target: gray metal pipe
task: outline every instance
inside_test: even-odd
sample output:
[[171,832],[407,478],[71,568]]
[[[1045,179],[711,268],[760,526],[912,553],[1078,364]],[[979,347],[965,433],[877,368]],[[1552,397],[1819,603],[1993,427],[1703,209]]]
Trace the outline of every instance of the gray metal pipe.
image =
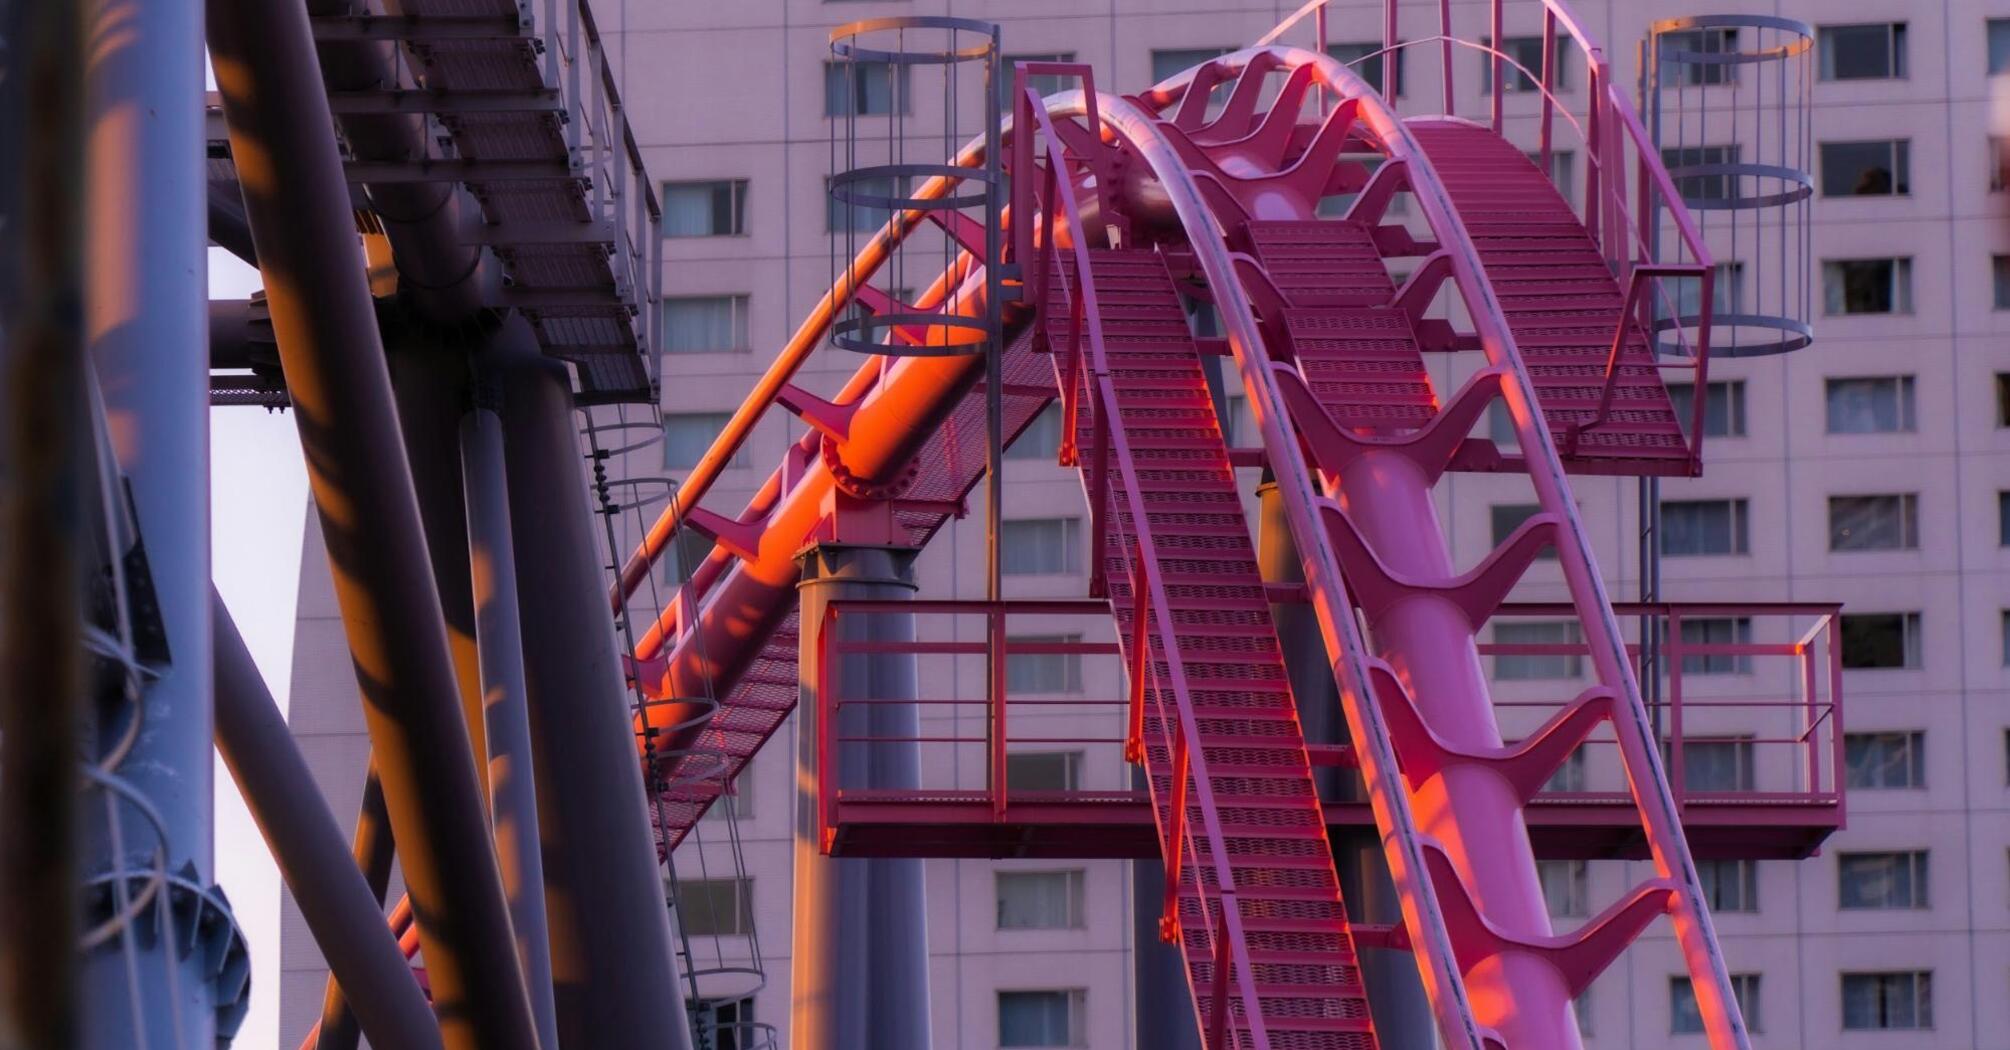
[[496,411],[500,392],[478,380],[474,408],[461,419],[460,430],[470,567],[487,749],[489,803],[495,847],[502,866],[516,940],[541,1045],[556,1050],[560,1046],[556,1027],[532,743],[528,718],[520,617],[501,421]]
[[377,1050],[439,1050],[443,1045],[435,1018],[401,951],[384,924],[381,907],[351,853],[221,597],[212,595],[216,676],[216,746],[244,798],[335,979],[343,987],[360,1028]]
[[[792,923],[790,1046],[798,1050],[847,1050],[857,1047],[927,1050],[930,1041],[924,862],[911,858],[848,858],[824,856],[818,834],[818,720],[823,716],[816,688],[824,612],[832,601],[847,599],[906,599],[914,594],[913,550],[823,543],[801,555],[797,788]],[[834,784],[854,787],[919,788],[918,746],[912,743],[878,743],[837,746]],[[911,654],[853,654],[831,672],[845,696],[886,700],[917,697],[916,662]],[[879,704],[840,711],[840,736],[918,737],[918,709],[910,704]],[[916,629],[912,615],[871,615],[838,621],[843,638],[912,642]]]
[[486,1050],[535,1050],[536,1040],[465,722],[458,705],[456,680],[369,291],[360,265],[341,163],[305,7],[280,0],[215,0],[207,5],[210,48],[279,348],[365,707],[365,713],[447,1047]]
[[[369,762],[352,845],[355,866],[360,872],[381,916],[394,858],[394,840],[390,831],[381,782],[373,756]],[[355,1015],[349,1008],[346,995],[332,971],[324,988],[324,1002],[315,1050],[356,1050],[361,1034]]]
[[685,1050],[690,1039],[643,788],[640,755],[611,614],[605,598],[605,556],[598,551],[567,371],[539,354],[525,327],[512,326],[497,334],[480,363],[503,378],[504,439],[519,606],[527,630],[522,653],[533,751],[557,1030],[564,1047],[620,1047],[638,1050]]

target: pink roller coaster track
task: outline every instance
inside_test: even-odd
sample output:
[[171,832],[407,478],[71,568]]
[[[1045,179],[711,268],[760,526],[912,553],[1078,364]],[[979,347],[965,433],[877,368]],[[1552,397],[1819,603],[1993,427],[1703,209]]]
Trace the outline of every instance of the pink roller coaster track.
[[[1006,266],[1005,428],[1009,439],[1056,397],[1063,403],[1063,463],[1080,467],[1092,520],[1092,597],[1107,600],[1131,682],[1126,755],[1147,772],[1155,847],[1168,869],[1164,937],[1183,946],[1208,1047],[1374,1047],[1354,957],[1357,938],[1414,950],[1444,1043],[1465,1050],[1579,1047],[1571,1001],[1656,916],[1669,915],[1713,1047],[1749,1045],[1632,659],[1572,498],[1568,474],[1687,475],[1700,471],[1700,418],[1677,421],[1661,373],[1674,366],[1706,380],[1708,320],[1684,359],[1656,359],[1643,332],[1666,282],[1697,279],[1709,304],[1710,257],[1602,52],[1557,0],[1531,1],[1546,30],[1541,70],[1454,35],[1444,4],[1439,35],[1403,44],[1441,52],[1448,112],[1456,50],[1482,52],[1492,78],[1489,119],[1403,115],[1344,64],[1274,42],[1309,13],[1323,44],[1326,11],[1314,2],[1255,47],[1200,65],[1133,97],[1100,94],[1082,65],[1021,65],[1004,161],[1013,185],[1002,259],[987,261],[954,212],[898,212],[800,326],[624,569],[613,602],[624,603],[680,528],[698,529],[716,546],[634,652],[659,753],[672,763],[656,810],[673,846],[796,704],[796,553],[820,538],[922,546],[939,530],[981,475],[982,357],[907,357],[866,363],[833,400],[816,399],[791,381],[860,285],[924,222],[940,222],[968,250],[914,304],[866,303],[877,311],[982,310],[983,267]],[[1234,464],[1267,464],[1278,484],[1382,844],[1403,905],[1400,930],[1350,930],[1338,896],[1317,796],[1235,487]],[[1657,874],[1577,930],[1556,934],[1545,910],[1524,808],[1550,774],[1596,730],[1617,742],[1632,812]],[[1476,637],[1543,550],[1557,557],[1596,681],[1524,740],[1504,743]],[[1541,510],[1470,570],[1454,566],[1431,494],[1447,470],[1526,473]],[[712,483],[772,404],[808,424],[764,487],[737,515],[703,506]],[[1262,439],[1260,449],[1232,449],[1214,418],[1200,365],[1208,352],[1231,356]],[[1509,66],[1539,87],[1540,166],[1502,137]],[[1558,117],[1582,135],[1581,212],[1545,176]],[[1439,352],[1478,355],[1485,362],[1458,391],[1434,389],[1424,359]],[[1557,100],[1560,39],[1590,73],[1581,114]],[[1470,435],[1483,411],[1498,401],[1513,420],[1514,449]],[[1003,702],[990,737],[993,817],[1005,817]],[[1182,299],[1212,302],[1226,340],[1193,338]],[[1042,99],[1025,87],[1028,74],[1079,78],[1083,89]],[[825,782],[821,800],[827,849],[843,830],[838,787]],[[1397,193],[1413,198],[1420,224],[1388,220]],[[946,196],[959,180],[939,177],[918,189],[918,200]],[[1007,609],[987,609],[995,659]],[[1502,40],[1503,3],[1494,2],[1487,40]],[[1336,194],[1353,195],[1343,215],[1319,207]],[[1408,279],[1392,283],[1388,261],[1407,258]],[[954,159],[966,168],[984,160],[975,144]]]

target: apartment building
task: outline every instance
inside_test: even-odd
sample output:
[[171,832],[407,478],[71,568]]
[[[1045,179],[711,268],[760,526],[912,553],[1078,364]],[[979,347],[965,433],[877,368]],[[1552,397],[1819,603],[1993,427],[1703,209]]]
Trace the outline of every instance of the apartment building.
[[[1849,825],[1809,861],[1707,861],[1715,917],[1758,1047],[2010,1049],[2010,700],[2010,205],[1990,120],[1990,77],[2010,73],[2010,0],[1712,3],[1589,0],[1572,5],[1626,77],[1650,21],[1710,11],[1775,14],[1818,26],[1812,97],[1812,239],[1807,253],[1816,344],[1789,356],[1713,362],[1707,387],[1675,394],[1706,399],[1707,474],[1662,486],[1664,598],[1841,601]],[[826,197],[834,116],[884,120],[895,94],[884,85],[847,89],[825,75],[829,28],[862,18],[947,13],[999,22],[1006,56],[1087,61],[1105,90],[1129,91],[1260,36],[1296,4],[1185,0],[965,0],[751,0],[733,5],[634,0],[596,8],[665,208],[664,442],[626,458],[630,473],[677,475],[693,464],[761,369],[830,284],[833,229],[853,220]],[[1133,1047],[1131,876],[1125,863],[936,861],[926,867],[935,1045],[939,1047]],[[706,979],[724,1019],[787,1025],[793,722],[741,776],[728,818],[710,817],[676,858],[682,926],[700,968],[745,964],[758,932],[766,984],[737,972]],[[1002,563],[1011,597],[1081,596],[1088,556],[1079,480],[1051,460],[1059,422],[1047,417],[1009,453]],[[294,725],[340,812],[353,812],[363,753],[349,672],[310,515],[295,663]],[[1628,952],[1579,1003],[1588,1045],[1602,1049],[1702,1046],[1701,1025],[1665,926]],[[1461,474],[1439,490],[1455,559],[1470,565],[1530,512],[1523,479]],[[1635,482],[1586,476],[1572,482],[1613,595],[1639,590]],[[1544,885],[1560,927],[1582,921],[1649,873],[1644,862],[1543,861]],[[1085,742],[1014,753],[1014,784],[1120,788],[1126,775],[1114,745]],[[1682,767],[1691,788],[1746,791],[1773,776],[1771,752],[1732,732],[1690,743]],[[955,524],[917,560],[924,595],[975,598],[985,590],[982,526]],[[1087,700],[1121,695],[1108,660],[1025,656],[1008,668],[1011,691]],[[1574,657],[1497,655],[1491,670],[1503,701],[1569,696],[1586,671]],[[320,1006],[319,959],[287,903],[285,1030],[302,1031]],[[764,479],[793,430],[767,421],[707,504],[737,508]],[[1329,21],[1336,57],[1356,60],[1380,47],[1381,5],[1334,3]],[[1682,668],[1699,692],[1749,696],[1754,668],[1742,658],[1699,657]],[[1399,102],[1435,110],[1438,68],[1414,48],[1397,67]],[[1776,261],[1721,259],[1717,306],[1737,303]],[[1510,2],[1503,51],[1540,55],[1537,4]],[[982,761],[950,747],[930,755],[929,783],[982,783]],[[1056,715],[1050,737],[1114,737],[1114,711]],[[828,393],[859,361],[826,347],[801,382]],[[1568,642],[1567,624],[1500,622],[1497,642]],[[970,659],[924,679],[962,697],[982,696],[978,665]],[[1747,641],[1754,625],[1730,617],[1685,625],[1700,640]],[[1467,115],[1483,107],[1477,54],[1457,57]],[[1402,35],[1433,35],[1436,5],[1404,4]],[[1616,787],[1612,764],[1595,754],[1562,777]],[[1561,577],[1538,566],[1515,597],[1559,598]],[[1555,175],[1568,186],[1581,156],[1560,132]],[[1033,637],[1097,639],[1096,627],[1056,623]],[[694,554],[684,545],[656,582],[667,592]],[[1459,3],[1454,25],[1484,26],[1484,5]],[[1581,98],[1586,77],[1565,60],[1563,94]],[[1515,111],[1508,128],[1534,148],[1534,120]],[[958,736],[969,716],[945,715],[930,724]],[[943,623],[925,629],[976,638],[974,626]],[[1735,157],[1705,142],[1692,163]]]

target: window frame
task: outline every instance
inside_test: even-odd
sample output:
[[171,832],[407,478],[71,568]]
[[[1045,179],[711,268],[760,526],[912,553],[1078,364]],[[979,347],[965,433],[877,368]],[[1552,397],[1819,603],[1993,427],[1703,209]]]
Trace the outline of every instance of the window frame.
[[[873,117],[902,117],[911,115],[913,98],[909,68],[907,64],[872,60],[854,62],[830,60],[824,63],[824,98],[823,115],[825,119],[840,120]],[[871,88],[865,72],[886,70],[888,110],[877,110],[861,105],[862,101],[869,103]],[[853,95],[844,105],[853,109],[839,108],[835,100],[841,96],[834,94],[849,85]],[[848,68],[857,70],[862,75],[848,79],[844,71]]]
[[[1002,868],[994,870],[994,897],[996,905],[995,932],[1065,931],[1086,929],[1086,868],[1075,867],[1051,869],[1024,869]],[[1043,922],[1012,924],[1006,923],[1006,883],[1010,880],[1021,880],[1059,876],[1064,881],[1063,894],[1065,913],[1058,924]]]
[[[1934,1027],[1932,989],[1932,969],[1899,971],[1845,971],[1839,974],[1841,985],[1839,1003],[1842,1031],[1931,1031]],[[1896,978],[1905,978],[1907,983],[1906,993],[1910,998],[1913,1023],[1908,1025],[1885,1024],[1851,1025],[1850,989],[1852,980],[1874,980],[1878,982],[1875,991],[1879,1001],[1876,1012],[1881,1015],[1889,1015],[1883,1001],[1891,996],[1886,983]]]
[[[1516,654],[1496,653],[1490,675],[1497,681],[1563,681],[1583,678],[1586,655],[1580,653],[1532,654]],[[1492,637],[1494,644],[1583,645],[1584,639],[1581,625],[1571,620],[1514,619],[1495,619]],[[1563,637],[1540,639],[1526,638],[1517,640],[1501,638],[1503,630],[1513,633],[1519,628],[1561,628]]]
[[[1924,730],[1875,730],[1844,733],[1844,789],[1851,790],[1916,790],[1927,788],[1925,756]],[[1886,775],[1893,765],[1889,757],[1873,763],[1864,759],[1874,744],[1886,744],[1894,740],[1901,741],[1904,753],[1902,761],[1903,772],[1896,782]]]
[[[1850,317],[1912,316],[1915,312],[1913,292],[1913,260],[1911,256],[1881,256],[1877,257],[1823,259],[1822,264],[1824,316]],[[1850,268],[1888,265],[1890,269],[1885,278],[1886,287],[1883,292],[1887,306],[1883,309],[1852,309],[1852,280],[1874,281],[1874,276],[1866,276],[1864,271]]]
[[[1709,380],[1705,385],[1704,434],[1705,438],[1747,438],[1746,383],[1744,379]],[[1692,414],[1695,383],[1668,383],[1667,387],[1677,418],[1686,435]],[[1724,391],[1723,430],[1712,429],[1713,408],[1712,394],[1720,388]]]
[[[1839,199],[1910,197],[1910,139],[1904,138],[1886,139],[1856,139],[1818,142],[1819,183],[1822,197]],[[1831,151],[1874,146],[1885,146],[1889,188],[1883,191],[1833,190],[1831,181],[1832,167]],[[1859,173],[1870,168],[1858,168]]]
[[[752,350],[751,329],[751,293],[734,293],[665,296],[661,303],[663,327],[663,354],[747,353]],[[670,335],[679,324],[670,317],[674,304],[718,303],[723,301],[728,307],[729,325],[736,345],[724,347],[677,347]]]
[[[1662,500],[1659,506],[1659,544],[1662,557],[1728,557],[1750,555],[1749,500],[1744,497],[1714,497],[1709,498]],[[1685,513],[1722,506],[1729,545],[1727,549],[1703,549],[1701,544],[1694,550],[1676,549],[1670,546],[1671,531],[1668,527],[1669,512],[1672,507]],[[1710,528],[1696,528],[1692,530],[1696,536],[1705,536],[1714,531],[1714,522]]]
[[[996,992],[996,1008],[998,1016],[998,1046],[1004,1050],[1019,1048],[1085,1047],[1087,1043],[1086,1028],[1086,987],[1063,988],[999,988]],[[1062,1042],[1035,1043],[1008,1041],[1005,1029],[1006,1001],[1008,996],[1061,996],[1066,1005],[1067,1034]]]
[[[1080,574],[1083,570],[1084,553],[1081,549],[1081,519],[1076,516],[1045,516],[1029,518],[1008,518],[1001,522],[999,541],[1000,572],[1003,576],[1063,576]],[[1058,540],[1050,545],[1035,545],[1036,549],[1051,549],[1059,554],[1059,567],[1009,568],[1009,564],[1019,557],[1008,552],[1008,548],[1015,543],[1014,536],[1022,531],[1050,524],[1058,525],[1060,532]],[[1040,566],[1048,565],[1044,559],[1032,559]]]
[[671,197],[680,190],[706,187],[715,192],[723,186],[727,192],[730,229],[723,231],[711,229],[703,233],[672,233],[667,221],[660,226],[661,236],[665,239],[677,240],[749,236],[746,229],[746,205],[751,179],[742,177],[724,177],[709,179],[664,179],[658,185],[661,213],[667,218],[671,210]]
[[[1911,374],[1849,375],[1824,377],[1825,434],[1829,436],[1918,433],[1918,419],[1915,376]],[[1894,428],[1837,429],[1838,418],[1848,421],[1846,414],[1839,414],[1835,400],[1839,392],[1847,393],[1845,384],[1872,384],[1867,387],[1871,417],[1876,415],[1877,399],[1881,394],[1881,384],[1892,383],[1892,411],[1897,423]]]
[[[1894,21],[1839,23],[1817,26],[1817,76],[1821,83],[1846,83],[1860,81],[1905,80],[1910,78],[1907,36],[1908,22]],[[1836,69],[1835,54],[1835,41],[1839,33],[1860,30],[1873,30],[1881,27],[1884,31],[1885,60],[1883,73],[1840,75]]]
[[[676,887],[676,913],[680,932],[687,936],[720,938],[748,936],[754,930],[753,877],[734,876],[723,878],[678,879]],[[716,926],[721,913],[716,898],[708,898],[702,914],[710,917],[711,925],[693,921],[700,912],[690,906],[690,896],[698,886],[709,889],[732,886],[733,906],[737,925],[730,929]]]
[[[1931,911],[1930,852],[1924,848],[1908,850],[1879,850],[1837,851],[1837,911]],[[1860,888],[1854,896],[1849,890],[1851,862],[1869,863],[1873,861],[1884,861],[1903,865],[1906,892],[1901,903],[1870,902]],[[1859,871],[1857,877],[1867,879],[1880,877],[1875,873]],[[1895,890],[1889,899],[1898,899],[1900,895]]]
[[[1923,611],[1906,611],[1846,612],[1839,614],[1838,628],[1840,640],[1838,656],[1845,671],[1884,671],[1917,670],[1923,666]],[[1881,619],[1895,616],[1900,631],[1899,642],[1901,662],[1897,664],[1854,662],[1851,653],[1851,631],[1853,623],[1865,624],[1873,618]]]
[[[1830,553],[1866,553],[1920,550],[1918,493],[1901,492],[1896,493],[1830,494],[1826,501],[1828,521]],[[1839,535],[1838,510],[1856,504],[1865,507],[1880,506],[1887,500],[1895,501],[1897,541],[1893,544],[1870,543],[1855,539],[1846,532]],[[1876,537],[1882,530],[1885,524],[1880,521],[1859,527],[1856,531]]]

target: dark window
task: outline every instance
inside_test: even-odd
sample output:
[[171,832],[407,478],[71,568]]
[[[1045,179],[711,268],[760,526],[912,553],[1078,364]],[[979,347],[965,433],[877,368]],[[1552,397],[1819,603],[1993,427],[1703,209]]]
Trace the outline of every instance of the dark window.
[[1921,662],[1921,615],[1916,612],[1901,613],[1842,613],[1840,625],[1842,666],[1848,669],[1898,669],[1919,667]]
[[2010,72],[2010,19],[1993,18],[1986,21],[1987,50],[1987,71],[1990,76]]
[[[1683,644],[1708,646],[1750,644],[1753,638],[1752,622],[1749,617],[1706,617],[1682,619],[1679,638]],[[1684,674],[1747,674],[1752,672],[1752,656],[1740,653],[1705,652],[1683,655],[1681,667]]]
[[[1503,91],[1508,92],[1538,92],[1543,68],[1542,41],[1541,36],[1511,36],[1504,38],[1499,50],[1509,61],[1502,61]],[[1551,85],[1554,92],[1568,89],[1570,64],[1568,60],[1570,45],[1567,38],[1559,37],[1553,48],[1555,67]],[[1491,95],[1493,54],[1482,52],[1481,56],[1481,82],[1483,93]],[[1512,63],[1517,63],[1528,71],[1523,72]]]
[[999,1046],[1006,1048],[1039,1047],[1078,1047],[1086,1045],[1086,992],[1080,989],[1046,991],[998,991]]
[[1838,857],[1839,908],[1854,910],[1923,910],[1929,906],[1928,855],[1925,851],[1888,851],[1882,852],[1840,853]]
[[1755,774],[1753,741],[1742,738],[1699,738],[1684,739],[1682,750],[1682,768],[1685,791],[1692,793],[1721,793],[1748,792],[1754,789]]
[[1909,141],[1902,139],[1889,140],[1825,142],[1820,145],[1822,192],[1824,196],[1884,196],[1909,194]]
[[1920,731],[1883,731],[1845,734],[1846,788],[1916,788],[1924,786],[1924,734]]
[[1685,202],[1719,202],[1732,199],[1737,193],[1737,176],[1719,172],[1683,172],[1679,169],[1692,169],[1700,166],[1739,163],[1742,149],[1737,145],[1703,145],[1684,147],[1666,147],[1661,150],[1664,166],[1670,170],[1677,192]]
[[2010,256],[2002,255],[1993,255],[1991,259],[1992,281],[1992,307],[1996,310],[2010,310]]
[[729,179],[663,183],[661,234],[674,238],[740,235],[745,233],[745,208],[749,179]]
[[2010,427],[2010,373],[1995,373],[1994,386],[1996,398],[1996,424],[1998,428]]
[[1006,772],[1009,791],[1074,791],[1080,789],[1080,766],[1082,753],[1078,751],[1055,752],[1012,752],[1007,755]]
[[[1734,54],[1737,50],[1737,30],[1733,28],[1705,28],[1664,33],[1660,37],[1663,56],[1681,52],[1702,55]],[[1661,66],[1662,83],[1671,86],[1702,86],[1735,83],[1737,66],[1733,64],[1694,60],[1684,61],[1664,57]]]
[[[1537,504],[1503,504],[1490,507],[1492,542],[1497,547],[1529,519],[1541,513],[1541,507]],[[1554,547],[1546,547],[1538,556],[1544,559],[1553,559],[1557,556]]]
[[1394,96],[1401,96],[1404,92],[1405,64],[1402,60],[1403,50],[1379,54],[1385,46],[1378,40],[1370,41],[1335,43],[1327,47],[1328,55],[1338,61],[1349,66],[1378,92],[1384,91],[1383,77],[1384,61],[1393,58],[1395,79]]
[[2010,491],[1999,491],[1998,496],[1999,524],[1999,546],[2010,546]]
[[1871,23],[1819,27],[1820,79],[1827,81],[1902,78],[1907,76],[1906,23]]
[[756,1027],[753,995],[730,999],[705,999],[692,1004],[698,1030],[710,1034],[710,1040],[702,1043],[709,1050],[755,1050],[768,1045],[761,1029]]
[[681,932],[693,936],[739,936],[748,934],[753,928],[753,917],[750,879],[680,879],[675,886],[675,905]]
[[830,62],[825,65],[825,115],[832,118],[853,115],[887,115],[906,114],[911,107],[908,66],[872,61],[854,62]]
[[[1704,411],[1704,435],[1711,437],[1743,437],[1746,433],[1745,384],[1742,380],[1709,381],[1706,388]],[[1670,383],[1668,389],[1678,422],[1686,429],[1690,426],[1693,410],[1694,387],[1693,383]]]
[[1203,64],[1228,52],[1227,48],[1211,47],[1153,50],[1151,54],[1152,79],[1155,84],[1193,67]]
[[1894,433],[1916,431],[1914,380],[1911,376],[1836,377],[1826,380],[1825,389],[1827,432],[1833,434]]
[[1845,315],[1911,313],[1911,258],[1879,258],[1875,259],[1831,260],[1823,262],[1825,310],[1829,315]]
[[2006,140],[1998,136],[1987,136],[1989,184],[1988,188],[1990,193],[2001,193],[2010,182],[2010,148],[2006,148]]
[[1837,552],[1879,550],[1915,549],[1919,547],[1917,496],[1909,493],[1896,494],[1829,497],[1828,503],[1830,549]]
[[1697,860],[1699,879],[1708,906],[1713,912],[1734,913],[1748,913],[1758,911],[1757,861],[1745,859]]
[[1735,555],[1748,553],[1748,505],[1745,499],[1721,499],[1717,500],[1663,501],[1661,505],[1661,551],[1666,556]]
[[1842,1021],[1844,1030],[1910,1030],[1933,1028],[1931,971],[1875,973],[1846,973],[1842,975]]
[[[1690,978],[1682,976],[1670,978],[1671,1033],[1676,1034],[1697,1034],[1706,1031]],[[1761,975],[1756,973],[1735,973],[1730,975],[1733,992],[1748,1031],[1762,1032],[1760,1009],[1760,989]]]
[[[1003,56],[1000,69],[999,86],[1002,110],[1009,115],[1014,109],[1014,101],[1011,94],[1016,80],[1016,65],[1021,62],[1070,63],[1076,59],[1072,51],[1034,54],[1008,54]],[[1056,74],[1028,74],[1026,84],[1042,97],[1080,86],[1080,80],[1075,77]]]

